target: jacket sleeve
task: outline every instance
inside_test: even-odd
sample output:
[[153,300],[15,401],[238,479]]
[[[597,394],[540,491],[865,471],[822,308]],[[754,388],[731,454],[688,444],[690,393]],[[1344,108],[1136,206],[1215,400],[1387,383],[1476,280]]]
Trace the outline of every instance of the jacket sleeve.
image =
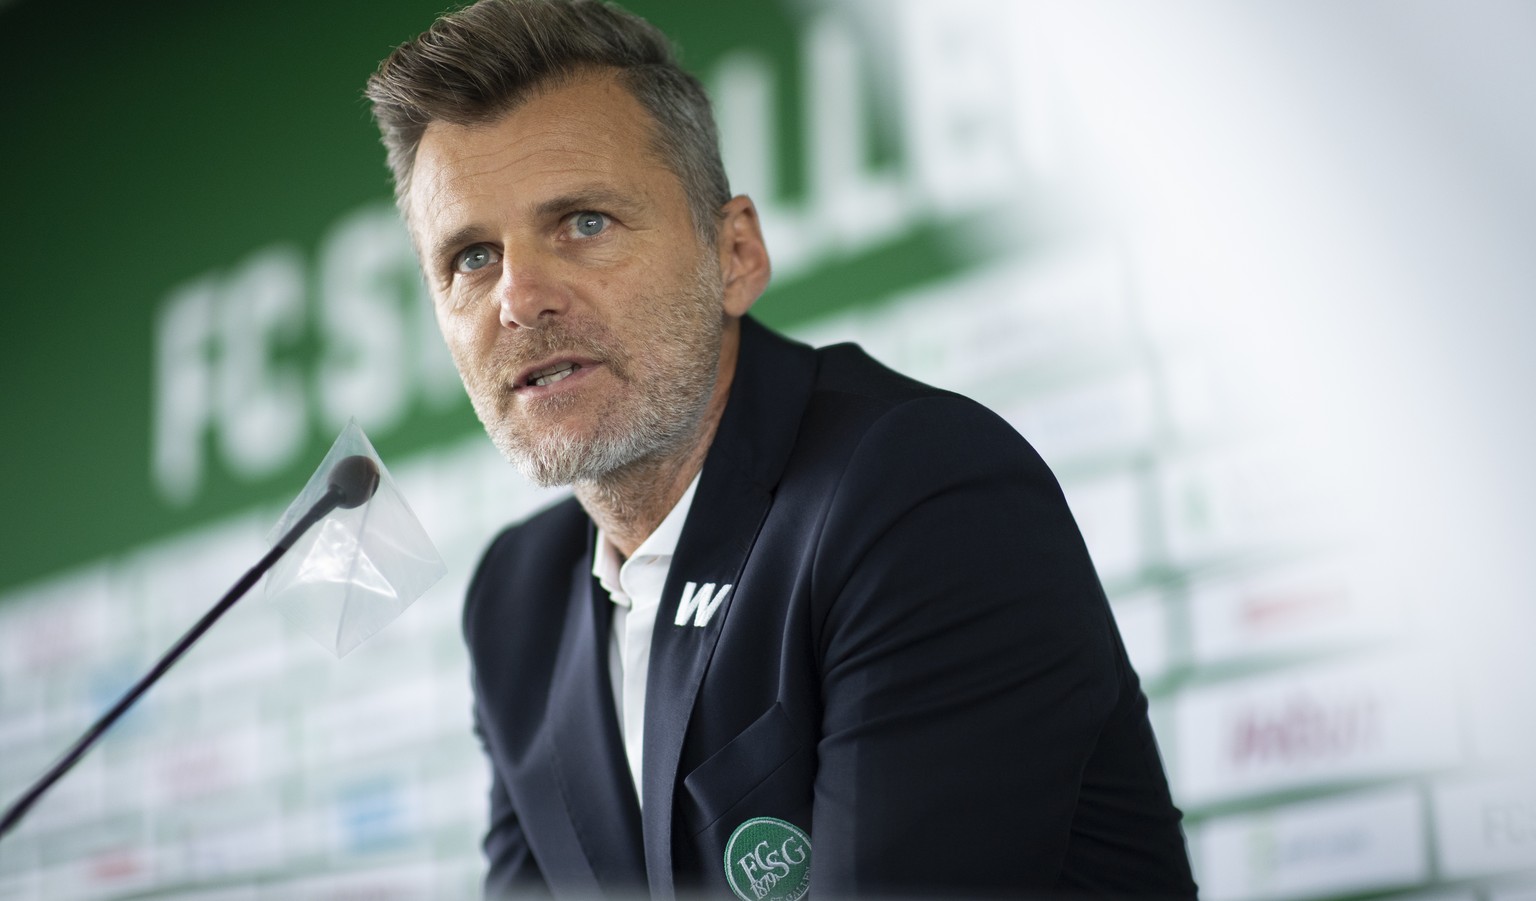
[[970,896],[1052,887],[1061,875],[1082,768],[1121,689],[1112,620],[1082,540],[1054,478],[1028,444],[994,414],[961,398],[943,397],[911,401],[885,414],[868,429],[836,492],[819,539],[815,590],[824,605],[818,642],[824,688],[813,817],[815,891],[833,897],[865,895]]
[[[483,841],[483,850],[488,869],[484,880],[484,896],[488,899],[549,897],[549,890],[529,847],[502,777],[487,753],[492,779],[489,795],[489,826]],[[474,731],[484,750],[485,739],[480,724],[477,704]]]

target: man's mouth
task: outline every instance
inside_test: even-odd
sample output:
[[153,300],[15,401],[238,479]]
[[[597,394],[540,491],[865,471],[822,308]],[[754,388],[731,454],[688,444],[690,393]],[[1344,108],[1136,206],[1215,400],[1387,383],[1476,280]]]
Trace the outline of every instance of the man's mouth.
[[537,371],[529,375],[523,385],[530,387],[541,387],[551,385],[564,379],[580,368],[580,364],[570,361],[564,361]]

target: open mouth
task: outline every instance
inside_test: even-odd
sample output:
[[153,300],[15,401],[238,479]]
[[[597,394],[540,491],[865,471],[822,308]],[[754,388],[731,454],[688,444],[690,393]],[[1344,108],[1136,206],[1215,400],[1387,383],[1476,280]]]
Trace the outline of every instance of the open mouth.
[[541,387],[551,385],[566,378],[582,367],[573,361],[565,361],[537,371],[531,374],[524,383],[527,387]]

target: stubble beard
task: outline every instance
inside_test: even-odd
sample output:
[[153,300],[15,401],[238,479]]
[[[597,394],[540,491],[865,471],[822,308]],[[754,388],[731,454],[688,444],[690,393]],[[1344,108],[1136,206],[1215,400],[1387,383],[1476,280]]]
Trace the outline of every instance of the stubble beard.
[[[477,414],[498,450],[529,480],[542,487],[573,485],[600,485],[643,462],[664,458],[682,451],[696,438],[716,381],[724,325],[719,271],[707,255],[686,291],[674,303],[646,297],[637,306],[652,317],[646,324],[660,338],[649,367],[640,368],[605,325],[561,323],[527,331],[523,345],[500,352],[484,376],[461,371]],[[543,427],[518,414],[507,378],[531,363],[563,352],[600,359],[622,389],[608,395],[585,434],[560,425]],[[580,396],[538,400],[544,414],[555,416],[594,399]]]

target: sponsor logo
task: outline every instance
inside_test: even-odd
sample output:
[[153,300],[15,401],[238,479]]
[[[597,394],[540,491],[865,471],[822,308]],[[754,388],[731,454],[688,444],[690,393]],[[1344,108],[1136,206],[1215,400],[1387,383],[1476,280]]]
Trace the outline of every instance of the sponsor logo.
[[1230,760],[1238,768],[1275,763],[1292,765],[1323,760],[1336,760],[1358,756],[1378,746],[1382,739],[1381,708],[1377,698],[1364,693],[1341,698],[1319,699],[1303,694],[1292,697],[1278,710],[1256,710],[1247,712],[1235,722],[1230,745]]
[[811,843],[806,833],[786,821],[769,817],[761,817],[744,821],[730,836],[725,848],[724,864],[727,881],[735,895],[743,901],[798,901],[809,893],[811,865]]

